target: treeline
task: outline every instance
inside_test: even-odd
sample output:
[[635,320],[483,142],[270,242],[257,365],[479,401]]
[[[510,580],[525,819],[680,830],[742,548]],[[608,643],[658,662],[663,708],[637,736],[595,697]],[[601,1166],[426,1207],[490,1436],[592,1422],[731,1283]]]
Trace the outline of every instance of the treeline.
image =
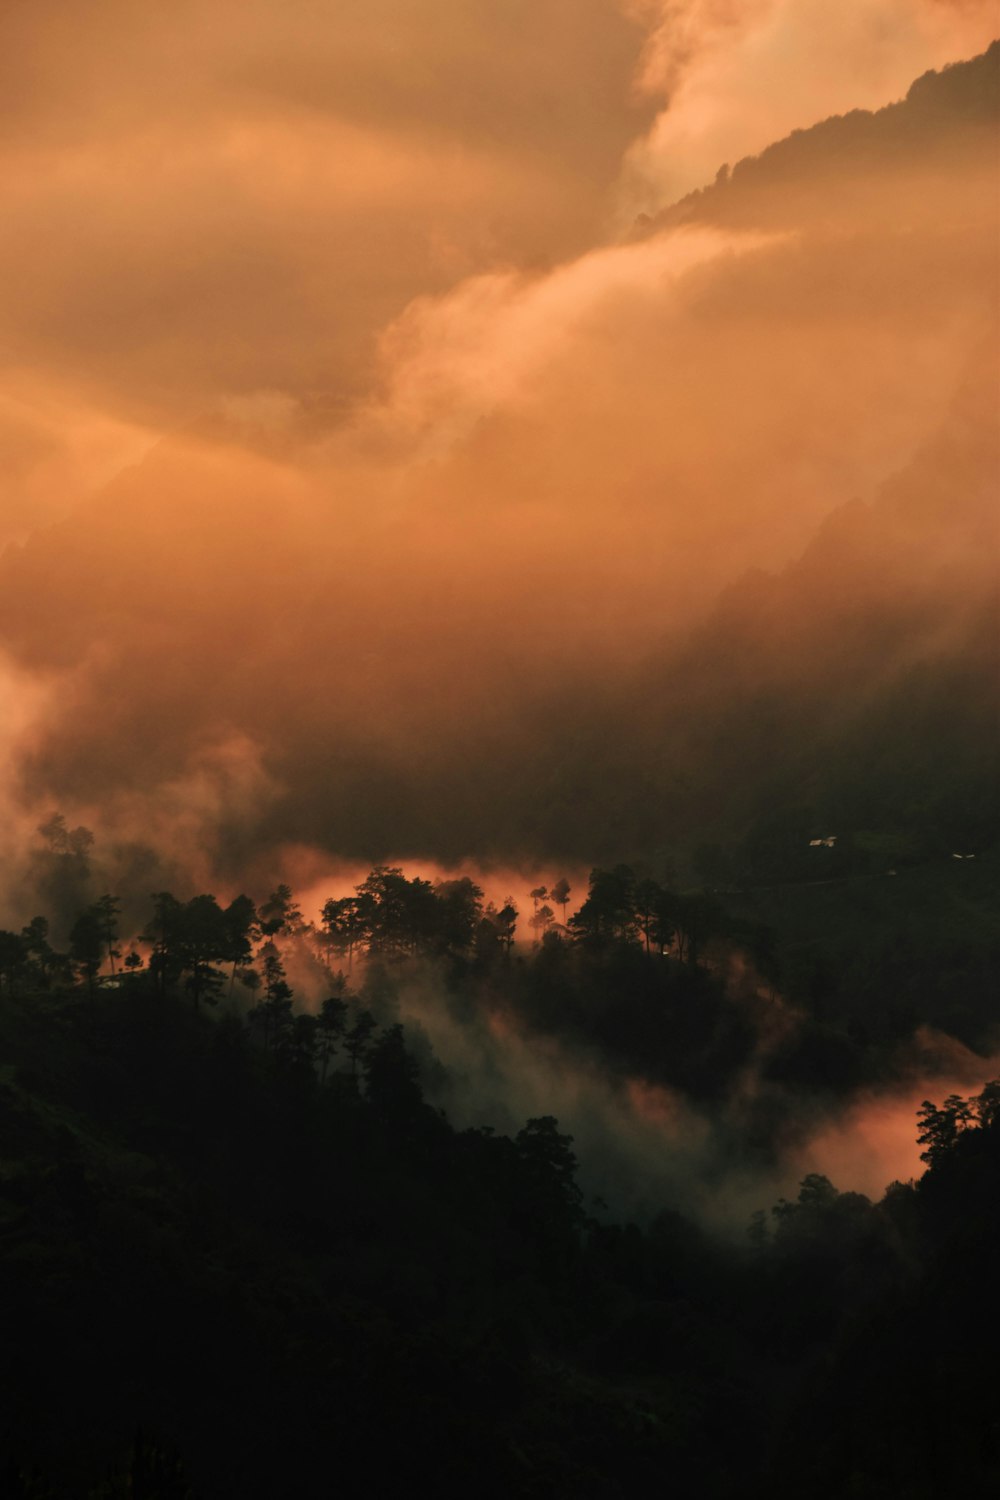
[[[167,891],[153,896],[151,916],[132,938],[122,935],[122,898],[105,894],[70,921],[65,952],[51,944],[47,918],[37,916],[20,932],[0,932],[0,997],[71,989],[92,1005],[102,991],[188,1000],[196,1012],[221,1000],[244,1017],[254,1042],[283,1065],[311,1067],[322,1079],[347,1076],[356,1082],[371,1048],[392,1049],[404,976],[433,971],[433,988],[466,1024],[509,1013],[525,1033],[545,1033],[597,1053],[608,1078],[634,1074],[705,1100],[721,1100],[753,1055],[764,1019],[755,990],[759,974],[773,975],[772,940],[765,928],[735,921],[715,899],[705,894],[680,894],[623,865],[591,872],[585,897],[574,912],[565,877],[530,891],[531,910],[524,925],[512,898],[497,907],[468,876],[433,882],[379,865],[349,895],[327,899],[316,922],[306,920],[289,886],[280,885],[259,905],[242,893],[225,905],[209,893],[182,900]],[[737,947],[754,955],[741,1006],[730,1003],[724,958]],[[815,1061],[800,1081],[811,1086]]]
[[[417,1469],[441,1496],[577,1496],[614,1500],[671,1481],[713,1500],[804,1493],[834,1500],[848,1494],[947,1495],[954,1476],[986,1493],[998,1470],[992,1391],[974,1357],[994,1337],[1000,1084],[922,1108],[919,1125],[928,1171],[917,1184],[894,1184],[878,1204],[810,1174],[796,1197],[756,1216],[743,1243],[719,1243],[667,1206],[638,1226],[587,1210],[571,1139],[546,1115],[506,1134],[453,1128],[428,1102],[403,1030],[389,1023],[350,1035],[390,968],[373,961],[348,1023],[332,1004],[328,1032],[339,1049],[327,1063],[288,1033],[264,1046],[260,1019],[205,1015],[162,994],[147,968],[79,1003],[80,991],[20,992],[1,1006],[0,1307],[6,1350],[0,1365],[0,1471],[18,1500],[109,1500],[124,1495],[169,1500],[286,1493],[404,1493]],[[553,965],[627,963],[655,974],[667,968],[638,944],[595,958],[578,945],[542,948],[524,967],[539,979]]]
[[[754,1169],[778,1159],[804,1117],[868,1089],[890,1089],[918,1066],[940,1067],[938,1035],[952,1035],[985,1058],[995,1050],[995,980],[1000,940],[995,895],[1000,886],[995,857],[903,871],[896,879],[739,893],[681,892],[629,865],[594,869],[582,893],[561,878],[533,888],[523,914],[512,899],[493,904],[469,877],[433,882],[379,865],[347,895],[331,897],[311,922],[283,884],[262,901],[158,893],[147,906],[131,888],[94,900],[53,900],[53,922],[39,915],[18,931],[0,932],[0,998],[71,991],[89,1010],[106,990],[183,1002],[196,1011],[221,1001],[245,1020],[254,1043],[281,1065],[307,1066],[324,1079],[360,1078],[367,1048],[408,1014],[424,1026],[412,1033],[434,1104],[447,1110],[461,1107],[434,1054],[438,1021],[414,1012],[408,985],[440,1010],[442,1046],[460,1025],[481,1057],[504,1051],[479,1035],[493,1025],[555,1044],[615,1088],[632,1078],[674,1090],[711,1115],[718,1158]],[[56,819],[48,829],[47,875],[76,878],[93,840]],[[51,886],[65,897],[80,886],[65,879]]]
[[[120,929],[121,897],[107,893],[78,913],[70,926],[68,948],[63,953],[51,947],[49,919],[37,915],[20,932],[0,931],[0,989],[77,981],[92,990],[105,967],[110,980],[146,969],[160,993],[183,986],[197,1006],[238,982],[271,998],[283,978],[275,938],[303,939],[328,970],[334,960],[346,961],[349,970],[358,954],[388,960],[422,956],[466,956],[483,963],[512,954],[520,913],[511,897],[498,907],[469,876],[432,882],[407,875],[398,867],[376,866],[350,895],[326,900],[318,923],[305,920],[289,886],[282,884],[259,906],[243,893],[224,906],[210,893],[183,900],[168,892],[154,894],[149,923],[125,942]],[[568,942],[595,952],[631,944],[696,967],[708,941],[722,938],[751,944],[763,956],[770,936],[764,929],[739,929],[719,901],[705,893],[679,894],[623,864],[609,870],[593,869],[584,901],[572,916],[566,916],[572,888],[565,878],[531,891],[533,910],[527,924],[534,945]],[[560,922],[550,901],[562,909]]]
[[[835,1026],[784,1010],[778,1027],[759,971],[736,983],[724,962],[737,950],[768,952],[767,928],[739,923],[715,896],[677,893],[626,866],[594,870],[576,911],[565,879],[534,888],[521,944],[515,903],[492,906],[471,879],[431,883],[381,865],[310,923],[285,885],[262,901],[158,893],[132,936],[122,920],[133,898],[106,894],[69,915],[64,952],[42,916],[0,937],[0,1311],[8,1357],[0,1363],[0,1471],[17,1500],[106,1500],[128,1494],[160,1500],[313,1493],[402,1493],[418,1469],[441,1495],[578,1495],[610,1500],[672,1482],[714,1500],[785,1494],[939,1497],[954,1481],[988,1491],[1000,1474],[994,1407],[975,1362],[997,1319],[990,1291],[1000,1227],[1000,1082],[921,1107],[916,1125],[927,1171],[917,1183],[894,1183],[879,1203],[810,1173],[796,1196],[756,1214],[737,1243],[716,1240],[667,1204],[630,1225],[586,1197],[571,1138],[550,1113],[498,1132],[449,1124],[446,1070],[424,1034],[399,1024],[406,984],[431,978],[450,1026],[495,1014],[528,1034],[551,1033],[614,1073],[648,1078],[689,1095],[713,1122],[722,1172],[772,1161],[805,1102],[876,1079],[885,1059]],[[289,976],[307,966],[311,1008],[298,1009]]]

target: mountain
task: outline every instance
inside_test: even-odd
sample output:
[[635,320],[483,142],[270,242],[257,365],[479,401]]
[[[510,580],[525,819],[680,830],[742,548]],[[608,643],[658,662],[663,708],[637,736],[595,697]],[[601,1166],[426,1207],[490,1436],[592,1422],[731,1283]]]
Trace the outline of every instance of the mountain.
[[[995,144],[1000,105],[1000,40],[979,57],[924,74],[913,83],[904,99],[876,111],[855,110],[794,132],[755,156],[721,167],[716,180],[652,216],[642,215],[634,230],[640,237],[683,224],[710,224],[729,227],[801,227],[803,221],[845,224],[861,215],[894,231],[942,221],[957,212],[964,221],[970,219],[970,197],[963,175],[976,162],[984,196],[978,208],[984,220],[992,216],[995,175]],[[900,222],[895,192],[884,193],[879,186],[887,179],[914,190],[906,221]]]

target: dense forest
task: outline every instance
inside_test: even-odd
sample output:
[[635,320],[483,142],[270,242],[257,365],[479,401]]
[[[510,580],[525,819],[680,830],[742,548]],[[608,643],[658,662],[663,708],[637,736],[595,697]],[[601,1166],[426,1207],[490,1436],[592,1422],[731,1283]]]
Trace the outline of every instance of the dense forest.
[[[801,1101],[824,1090],[839,1098],[897,1068],[913,1028],[933,1012],[933,978],[875,1016],[847,967],[842,990],[831,983],[799,902],[821,893],[839,932],[832,883],[681,893],[622,865],[593,871],[585,894],[561,878],[535,888],[523,930],[513,901],[497,908],[469,877],[432,882],[382,866],[308,922],[286,885],[262,901],[157,893],[133,934],[121,920],[135,893],[102,896],[77,910],[57,942],[44,915],[0,936],[0,1043],[2,1050],[3,1462],[10,1496],[197,1496],[405,1492],[422,1476],[438,1494],[631,1496],[665,1479],[706,1496],[789,1494],[940,1497],[1000,1478],[1000,1428],[980,1357],[998,1332],[990,1288],[997,1231],[1000,1082],[924,1105],[914,1123],[927,1171],[916,1182],[892,1182],[879,1202],[811,1172],[792,1197],[761,1206],[737,1232],[720,1236],[668,1203],[633,1221],[591,1196],[571,1137],[550,1114],[525,1119],[510,1133],[448,1121],[446,1071],[426,1037],[399,1024],[399,995],[415,978],[439,988],[458,1027],[488,1012],[536,1037],[554,1033],[602,1056],[606,1069],[667,1084],[727,1119],[726,1152],[780,1153]],[[909,902],[928,881],[969,947],[964,1027],[969,1045],[987,1050],[991,990],[973,971],[997,942],[986,918],[997,876],[983,857],[976,886],[966,865],[909,872]],[[762,1065],[760,1110],[726,1115],[782,983],[794,1024]],[[90,857],[89,835],[57,818],[44,829],[51,878]],[[879,978],[878,972],[859,917],[845,935]],[[291,968],[307,976],[303,997],[287,981]]]

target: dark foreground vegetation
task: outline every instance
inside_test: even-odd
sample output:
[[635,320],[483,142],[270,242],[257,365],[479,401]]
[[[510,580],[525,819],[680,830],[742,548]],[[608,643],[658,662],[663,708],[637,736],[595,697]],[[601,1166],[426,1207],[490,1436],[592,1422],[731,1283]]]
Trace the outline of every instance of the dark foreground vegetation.
[[[720,1242],[668,1207],[641,1225],[612,1222],[583,1197],[571,1141],[551,1116],[531,1119],[509,1135],[455,1129],[433,1105],[391,1000],[415,965],[431,963],[454,1008],[494,1004],[502,991],[531,1029],[569,1028],[610,1055],[696,1094],[721,1090],[753,1036],[754,1008],[732,1005],[718,955],[763,938],[760,924],[703,898],[693,904],[639,885],[622,870],[597,873],[575,918],[534,922],[535,949],[512,954],[510,919],[485,907],[469,881],[430,888],[383,870],[324,913],[326,997],[311,1015],[295,1009],[283,958],[313,938],[284,889],[263,905],[158,896],[143,939],[122,956],[117,899],[104,897],[77,914],[66,958],[52,949],[44,919],[6,936],[0,1011],[0,1322],[3,1332],[0,1444],[6,1495],[23,1497],[384,1495],[627,1497],[665,1489],[700,1496],[936,1497],[991,1491],[1000,1480],[1000,1423],[991,1355],[1000,1333],[994,1271],[1000,1234],[1000,1084],[922,1109],[918,1126],[928,1171],[916,1184],[893,1184],[877,1204],[813,1174],[733,1242]],[[425,924],[422,954],[401,915],[408,899]],[[355,945],[367,951],[361,973],[332,965]],[[840,1024],[828,984],[826,1028]],[[810,1087],[806,1059],[785,1064]]]

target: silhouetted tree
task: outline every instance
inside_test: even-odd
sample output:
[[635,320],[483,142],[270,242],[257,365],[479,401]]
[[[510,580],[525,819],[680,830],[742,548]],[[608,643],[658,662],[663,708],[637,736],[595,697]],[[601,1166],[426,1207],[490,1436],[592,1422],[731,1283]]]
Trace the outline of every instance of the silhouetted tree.
[[921,1153],[921,1158],[931,1166],[936,1166],[950,1153],[961,1134],[973,1126],[975,1119],[974,1101],[952,1094],[938,1107],[925,1099],[917,1113],[919,1125],[918,1143],[926,1148]]
[[549,890],[549,899],[562,908],[562,919],[564,928],[566,924],[566,911],[571,890],[571,886],[565,877],[561,877]]
[[369,1009],[362,1009],[355,1014],[353,1022],[346,1031],[344,1038],[344,1049],[351,1061],[351,1075],[356,1087],[360,1068],[368,1052],[374,1034],[377,1029],[377,1022]]
[[282,882],[260,907],[258,912],[259,928],[262,937],[267,938],[282,934],[295,937],[305,931],[307,927],[290,887]]
[[224,976],[216,966],[231,957],[233,933],[225,915],[213,894],[205,894],[194,897],[176,912],[175,953],[182,973],[187,975],[185,985],[192,997],[194,1008],[198,1009],[202,1000],[213,1002],[224,984]]
[[389,958],[399,957],[427,948],[436,936],[438,911],[433,888],[430,883],[419,878],[409,880],[398,867],[376,866],[357,889],[359,913],[369,952]]
[[634,941],[637,925],[635,911],[635,875],[629,866],[620,865],[609,871],[595,869],[591,872],[587,898],[569,924],[575,940],[595,947],[614,941]]
[[460,953],[468,951],[474,944],[477,929],[483,913],[483,892],[468,876],[439,882],[433,888],[437,907],[436,919],[438,944],[446,951]]
[[228,990],[232,991],[238,968],[247,966],[252,956],[253,948],[253,935],[258,926],[258,919],[253,900],[244,894],[236,896],[222,914],[222,925],[224,936],[224,951],[220,956],[232,965]]
[[118,920],[121,907],[121,899],[105,893],[95,904],[94,908],[101,922],[103,943],[109,960],[112,978],[116,975],[115,961],[122,956],[116,945],[119,933]]
[[48,943],[49,925],[48,920],[43,916],[36,916],[22,930],[21,937],[26,952],[40,984],[47,988],[52,974],[59,962],[59,957]]
[[578,1247],[578,1236],[584,1221],[582,1193],[576,1181],[577,1160],[572,1150],[573,1137],[559,1133],[557,1120],[549,1115],[530,1119],[515,1138],[515,1147],[523,1168],[527,1199],[526,1206],[532,1233],[539,1245],[545,1266],[552,1271],[563,1272]]
[[657,915],[663,900],[664,892],[657,882],[646,877],[635,884],[635,913],[638,926],[643,937],[645,952],[649,953],[651,941],[654,941],[654,931],[657,921]]
[[329,1065],[335,1055],[347,1029],[348,1005],[341,992],[323,1001],[317,1020],[317,1054],[320,1067],[321,1081],[326,1081]]
[[422,1109],[423,1098],[419,1083],[419,1066],[406,1048],[402,1026],[397,1024],[390,1027],[373,1041],[367,1052],[364,1064],[366,1084],[366,1096],[373,1107],[387,1122],[402,1125]]
[[356,894],[341,898],[331,898],[323,905],[321,921],[324,934],[323,943],[326,950],[347,957],[349,971],[353,966],[354,949],[365,940],[366,933],[361,900]]
[[163,996],[179,979],[183,964],[181,952],[181,941],[183,904],[169,892],[160,892],[153,895],[153,914],[141,937],[151,945],[149,967],[157,992]]
[[105,921],[102,913],[96,906],[90,906],[78,915],[70,931],[70,956],[79,978],[86,983],[89,996],[93,999],[95,984],[102,963],[105,946]]
[[508,957],[513,946],[519,912],[512,898],[508,896],[497,914],[496,925],[500,941]]
[[529,924],[535,932],[537,942],[543,941],[554,919],[554,912],[548,904],[543,904],[537,908],[529,920]]
[[986,1085],[979,1095],[974,1097],[973,1104],[978,1121],[981,1127],[990,1128],[1000,1123],[1000,1080],[993,1080]]
[[251,1020],[260,1027],[265,1050],[280,1051],[287,1041],[292,1025],[292,991],[286,980],[285,971],[279,951],[273,941],[268,939],[260,951],[263,997],[259,1005],[249,1013]]

